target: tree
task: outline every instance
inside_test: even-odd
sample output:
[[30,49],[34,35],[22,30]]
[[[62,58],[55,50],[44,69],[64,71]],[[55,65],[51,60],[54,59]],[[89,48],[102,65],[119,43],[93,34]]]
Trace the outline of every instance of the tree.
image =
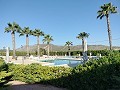
[[106,17],[107,23],[108,32],[108,36],[109,40],[110,50],[112,50],[112,37],[110,27],[110,22],[109,18],[110,14],[118,13],[117,12],[116,8],[118,8],[114,6],[110,3],[106,4],[103,4],[105,5],[101,6],[99,11],[97,12],[98,14],[97,18],[103,19],[101,18]]
[[13,59],[15,59],[16,53],[15,54],[16,50],[15,35],[15,32],[19,32],[21,29],[19,25],[15,22],[11,23],[8,23],[8,27],[5,27],[5,32],[9,33],[10,32],[11,32],[12,40],[13,52]]
[[89,34],[85,32],[81,32],[83,33],[77,34],[79,35],[75,38],[82,39],[82,47],[84,53],[85,51],[85,46],[84,48],[85,44],[84,46],[85,42],[85,38],[88,38]]
[[48,57],[49,55],[49,45],[52,40],[53,42],[52,36],[48,35],[45,35],[43,40],[43,44],[45,41],[47,43],[48,51],[47,49],[48,53]]
[[65,45],[66,46],[68,47],[69,57],[70,55],[70,46],[74,44],[70,41],[67,41]]
[[44,36],[44,32],[43,32],[39,29],[35,29],[32,34],[33,35],[37,37],[37,54],[39,58],[40,56],[40,52],[39,54],[40,50],[40,46],[39,39],[40,36]]
[[29,27],[24,27],[24,29],[18,32],[20,33],[19,37],[20,36],[26,35],[26,46],[27,56],[29,56],[29,35],[33,34],[32,33],[32,30],[29,29]]

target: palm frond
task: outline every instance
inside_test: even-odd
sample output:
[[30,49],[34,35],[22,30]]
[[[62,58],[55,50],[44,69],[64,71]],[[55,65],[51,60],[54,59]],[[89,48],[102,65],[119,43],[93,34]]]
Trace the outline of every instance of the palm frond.
[[77,38],[79,39],[88,38],[89,37],[89,33],[83,32],[79,34],[78,34]]
[[20,36],[24,36],[24,33],[20,33],[19,37]]
[[100,18],[101,19],[106,15],[101,15]]
[[12,31],[9,29],[10,28],[5,27],[5,31],[3,31],[8,33]]
[[12,27],[12,24],[10,23],[8,23],[8,27]]
[[105,4],[99,8],[101,9],[97,12],[98,16],[96,17],[101,19],[105,16],[107,16],[112,13],[117,13],[117,9],[116,11],[117,7],[113,6],[112,3],[107,3],[109,4]]
[[100,13],[97,17],[97,19],[100,18],[101,20],[101,17],[105,16],[101,14]]
[[65,44],[65,46],[70,46],[74,44],[70,41],[67,41]]
[[39,29],[35,29],[33,32],[33,35],[36,36],[44,36],[44,32]]
[[19,30],[20,30],[20,26],[16,23],[14,22],[12,23],[8,23],[8,27],[5,27],[5,32],[12,32],[10,31],[15,32]]
[[53,40],[52,36],[48,35],[45,35],[43,40],[44,44],[46,42],[48,45],[52,40],[53,42]]

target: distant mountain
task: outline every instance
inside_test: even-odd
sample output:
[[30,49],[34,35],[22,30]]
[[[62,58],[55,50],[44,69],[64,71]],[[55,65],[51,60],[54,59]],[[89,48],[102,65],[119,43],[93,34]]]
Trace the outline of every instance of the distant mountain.
[[[50,44],[50,51],[67,51],[68,50],[67,46],[61,46]],[[88,50],[100,50],[109,49],[109,47],[104,45],[88,45]],[[75,51],[82,50],[82,46],[81,45],[77,45],[75,46],[71,46],[71,51]],[[37,45],[31,45],[30,47],[29,45],[30,51],[31,52],[38,50],[37,49]],[[40,48],[42,48],[46,50],[47,50],[47,45],[45,44],[40,44]],[[17,51],[26,51],[26,47],[24,46],[22,47],[17,49]],[[118,46],[113,46],[113,49],[116,50],[120,50],[120,47]]]

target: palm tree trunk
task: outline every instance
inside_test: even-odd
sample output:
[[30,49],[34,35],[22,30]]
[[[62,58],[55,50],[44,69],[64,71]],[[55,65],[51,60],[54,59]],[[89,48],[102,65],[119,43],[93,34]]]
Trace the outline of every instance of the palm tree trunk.
[[82,42],[82,49],[84,53],[85,51],[85,47],[84,46],[85,42],[83,37]]
[[106,16],[107,22],[108,34],[109,40],[110,50],[112,50],[112,37],[111,33],[110,26],[109,16],[108,15]]
[[15,32],[14,31],[10,34],[12,35],[12,39],[13,51],[13,58],[14,60],[16,55],[15,52],[16,49],[15,44]]
[[70,46],[68,46],[68,51],[70,57]]
[[69,57],[70,55],[70,50],[69,52]]
[[26,36],[26,46],[27,56],[29,56],[29,38],[27,34]]
[[49,56],[49,43],[48,45],[48,58]]
[[39,35],[37,38],[37,44],[38,50],[37,48],[38,57],[39,59],[40,55],[40,50],[39,39]]
[[85,63],[87,60],[88,60],[86,48],[85,50],[85,39],[83,37],[82,42],[83,50],[82,55],[83,53],[83,59]]

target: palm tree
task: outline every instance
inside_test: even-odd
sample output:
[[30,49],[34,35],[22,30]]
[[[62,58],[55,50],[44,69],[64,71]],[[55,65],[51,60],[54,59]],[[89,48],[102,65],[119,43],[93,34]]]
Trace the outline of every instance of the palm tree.
[[47,43],[48,51],[47,49],[48,53],[48,57],[49,55],[49,45],[52,40],[53,42],[52,36],[48,35],[45,35],[43,40],[43,44],[45,41]]
[[97,18],[98,18],[102,19],[105,15],[107,22],[108,34],[109,40],[110,50],[112,50],[112,37],[110,27],[109,15],[112,14],[117,13],[117,12],[116,8],[118,8],[114,6],[110,3],[106,4],[105,4],[99,8],[102,9],[97,12],[98,14]]
[[38,47],[37,52],[39,58],[40,56],[40,52],[39,54],[40,50],[40,46],[39,39],[40,36],[44,36],[44,32],[43,32],[39,29],[35,29],[32,34],[37,37],[37,49]]
[[11,23],[8,23],[8,27],[5,27],[5,32],[9,33],[10,32],[11,32],[12,40],[13,52],[13,59],[15,59],[16,54],[15,53],[16,49],[15,36],[15,32],[17,32],[21,29],[19,25],[15,22]]
[[88,38],[89,34],[85,32],[81,32],[83,33],[77,34],[79,35],[75,38],[82,39],[82,47],[84,53],[85,51],[85,38]]
[[29,35],[33,34],[32,33],[32,30],[29,29],[29,27],[24,27],[24,29],[18,32],[20,33],[19,37],[20,36],[26,35],[26,46],[27,56],[29,56]]
[[70,55],[70,46],[74,44],[70,41],[67,41],[65,45],[66,46],[68,46],[69,57]]

